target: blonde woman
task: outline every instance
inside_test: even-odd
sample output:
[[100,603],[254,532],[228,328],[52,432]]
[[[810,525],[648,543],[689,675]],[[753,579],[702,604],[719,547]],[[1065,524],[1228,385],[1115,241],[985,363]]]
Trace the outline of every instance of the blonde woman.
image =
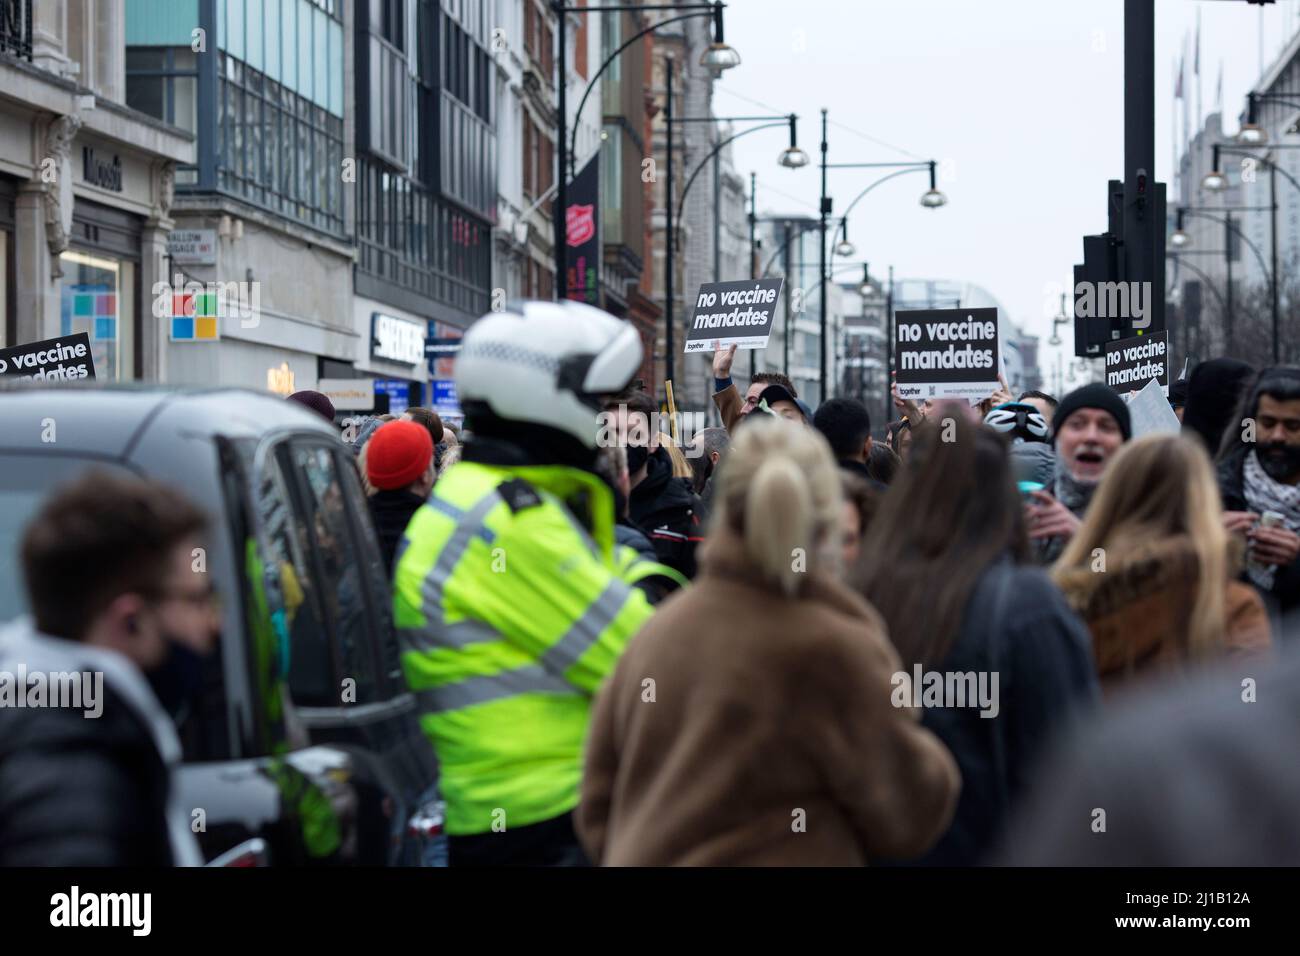
[[844,510],[838,468],[824,439],[810,427],[764,416],[738,431],[718,480],[709,535],[700,550],[701,568],[693,586],[668,598],[630,643],[593,709],[576,826],[591,860],[608,865],[860,865],[873,858],[921,852],[941,833],[950,818],[959,786],[955,763],[936,738],[920,727],[915,710],[891,703],[892,679],[901,667],[875,611],[837,579]]
[[1267,616],[1258,594],[1250,586],[1235,580],[1240,555],[1223,526],[1219,492],[1207,454],[1194,442],[1172,434],[1142,438],[1125,446],[1110,465],[1079,529],[1053,569],[1053,576],[1092,633],[1094,655],[1103,689],[1111,689],[1135,675],[1170,669],[1229,653],[1265,651],[1272,642]]

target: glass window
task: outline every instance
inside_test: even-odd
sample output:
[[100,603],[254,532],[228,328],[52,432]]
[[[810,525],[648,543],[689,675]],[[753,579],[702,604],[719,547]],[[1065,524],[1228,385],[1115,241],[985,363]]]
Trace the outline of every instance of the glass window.
[[355,680],[357,703],[373,702],[377,695],[377,680],[373,638],[370,626],[372,596],[368,595],[362,547],[348,513],[348,501],[364,500],[355,479],[345,487],[334,449],[323,445],[295,443],[292,452],[293,462],[304,481],[304,505],[302,517],[311,535],[321,574],[326,611],[336,633],[342,678]]
[[134,337],[136,313],[134,307],[134,267],[132,263],[76,251],[67,251],[60,256],[64,272],[61,288],[61,336],[85,332],[89,338],[96,380],[127,381],[134,378]]
[[306,527],[292,509],[286,477],[277,456],[268,454],[255,481],[255,503],[266,549],[264,574],[270,617],[281,634],[288,661],[282,661],[282,672],[287,672],[292,697],[296,702],[309,706],[337,706],[339,694],[329,634],[326,628],[322,594],[310,556],[312,552]]

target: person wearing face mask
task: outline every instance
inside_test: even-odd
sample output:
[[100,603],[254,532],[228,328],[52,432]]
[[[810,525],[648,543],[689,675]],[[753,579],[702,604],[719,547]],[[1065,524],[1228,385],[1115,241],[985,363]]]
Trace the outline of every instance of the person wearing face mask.
[[[167,486],[151,481],[94,472],[55,493],[26,527],[20,549],[30,615],[0,628],[0,674],[26,673],[27,707],[0,706],[0,866],[146,866],[201,865],[202,859],[175,784],[181,751],[173,721],[181,716],[199,689],[204,659],[214,648],[220,623],[208,574],[195,570],[193,555],[206,526],[205,514]],[[52,690],[57,674],[79,683],[81,692],[33,706],[32,691],[38,673]]]
[[1218,479],[1223,498],[1225,526],[1231,532],[1245,535],[1248,546],[1246,577],[1257,588],[1274,618],[1292,611],[1300,604],[1300,457],[1300,367],[1272,367],[1256,374],[1235,417],[1229,430],[1218,460]]
[[644,391],[632,389],[609,399],[604,408],[617,428],[617,441],[626,448],[630,480],[629,513],[632,522],[644,530],[650,539],[660,562],[674,569],[689,580],[696,574],[696,546],[702,541],[707,509],[687,478],[674,476],[672,462],[659,437],[658,410],[653,399]]
[[1132,434],[1128,407],[1114,390],[1101,383],[1093,383],[1075,390],[1062,398],[1054,413],[1052,439],[1056,455],[1055,477],[1051,491],[1037,490],[1028,493],[1025,504],[1027,525],[1035,560],[1041,564],[1050,564],[1058,558],[1079,527],[1108,463]]

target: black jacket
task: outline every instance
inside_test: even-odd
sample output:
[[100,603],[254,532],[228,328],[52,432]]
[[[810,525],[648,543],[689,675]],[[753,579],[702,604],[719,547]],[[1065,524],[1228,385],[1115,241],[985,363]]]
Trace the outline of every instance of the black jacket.
[[927,671],[985,674],[998,674],[996,717],[982,717],[979,706],[922,709],[922,724],[938,736],[957,761],[962,779],[960,799],[950,828],[927,854],[912,862],[936,866],[965,866],[987,862],[1045,746],[1077,707],[1091,704],[1098,697],[1089,633],[1046,574],[1037,568],[1014,565],[1006,559],[986,569],[967,603],[959,636],[940,666],[927,665]]
[[369,507],[387,572],[391,578],[397,549],[412,516],[425,503],[425,499],[405,489],[379,491],[368,499]]
[[[171,866],[180,860],[169,834],[167,803],[172,774],[161,752],[156,728],[152,732],[141,705],[156,710],[156,719],[166,719],[136,671],[132,695],[149,700],[127,700],[128,690],[104,672],[97,698],[103,712],[92,718],[85,707],[0,707],[0,866]],[[0,668],[14,674],[18,664],[35,671],[72,670],[63,664],[41,663],[30,653],[31,643],[16,652],[13,644],[0,644]],[[0,638],[13,634],[12,626]],[[113,655],[125,667],[125,658]]]
[[698,495],[694,493],[689,479],[672,477],[672,463],[666,450],[660,446],[648,457],[646,477],[630,492],[629,517],[648,534],[660,562],[673,568],[689,579],[694,577],[696,570],[695,546],[703,539],[706,510]]
[[[1288,565],[1277,568],[1272,589],[1264,592],[1256,586],[1275,621],[1280,617],[1290,615],[1300,604],[1300,558]],[[1218,464],[1217,475],[1224,509],[1230,511],[1251,511],[1245,496],[1244,485],[1244,471],[1245,451],[1241,451],[1226,458]],[[1248,576],[1242,573],[1241,580],[1249,582]]]
[[864,480],[870,489],[878,494],[882,494],[888,490],[887,486],[872,476],[868,467],[865,463],[852,459],[842,459],[837,462],[839,468]]

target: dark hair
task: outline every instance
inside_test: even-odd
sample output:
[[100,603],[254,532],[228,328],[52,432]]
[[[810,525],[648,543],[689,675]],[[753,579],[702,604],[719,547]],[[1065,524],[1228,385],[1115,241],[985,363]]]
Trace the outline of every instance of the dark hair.
[[856,459],[862,454],[865,444],[870,435],[871,426],[869,413],[863,402],[850,398],[833,398],[820,405],[813,418],[812,424],[827,440],[837,460]]
[[1249,450],[1249,446],[1242,441],[1241,424],[1245,419],[1255,419],[1258,414],[1260,398],[1266,395],[1278,401],[1291,401],[1300,399],[1300,367],[1290,366],[1275,366],[1261,369],[1244,388],[1233,420],[1229,420],[1225,426],[1215,460],[1221,461],[1235,458]]
[[1017,563],[1027,560],[1028,550],[1020,497],[1013,479],[1005,440],[990,428],[974,425],[959,416],[952,419],[952,430],[927,423],[916,427],[911,450],[897,478],[881,501],[859,570],[858,583],[864,595],[884,617],[891,638],[906,666],[917,662],[933,667],[941,663],[957,638],[966,604],[987,567],[1008,551]]
[[871,477],[885,485],[890,485],[902,463],[900,457],[884,442],[873,442],[867,466],[868,473]]
[[859,532],[864,535],[878,511],[880,496],[858,475],[844,469],[840,470],[841,485],[845,500],[853,505],[859,514]]
[[626,405],[629,412],[639,412],[646,416],[649,427],[653,427],[657,419],[659,408],[653,397],[649,392],[638,389],[630,389],[606,399],[604,410],[609,411],[617,410],[621,405]]
[[792,382],[787,375],[779,372],[758,372],[751,377],[751,384],[759,383],[765,385],[775,384],[780,385],[789,391],[791,396],[797,398],[798,394],[796,389]]
[[149,480],[122,477],[102,471],[93,471],[55,492],[26,527],[20,547],[24,579],[36,628],[45,634],[70,640],[83,640],[95,616],[124,593],[157,594],[167,574],[173,548],[203,531],[207,523],[204,513],[167,485]]
[[730,436],[725,428],[715,426],[703,429],[697,433],[692,443],[699,442],[700,454],[687,459],[692,468],[696,493],[702,493],[706,479],[705,471],[710,462],[711,456],[716,451],[719,455],[719,467],[730,444]]
[[420,406],[407,407],[405,414],[410,416],[413,421],[421,425],[429,432],[433,445],[437,446],[443,439],[444,428],[440,418],[437,413],[428,408]]
[[1038,390],[1025,390],[1019,397],[1017,401],[1024,403],[1026,399],[1033,398],[1040,399],[1046,401],[1053,410],[1058,406],[1058,400],[1049,394]]

